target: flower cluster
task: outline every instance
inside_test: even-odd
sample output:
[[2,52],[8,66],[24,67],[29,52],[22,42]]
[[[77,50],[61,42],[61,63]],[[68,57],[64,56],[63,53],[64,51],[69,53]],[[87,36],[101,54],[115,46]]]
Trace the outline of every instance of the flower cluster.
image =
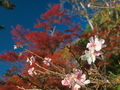
[[73,73],[69,74],[67,74],[64,79],[64,80],[61,81],[62,85],[67,86],[70,88],[72,88],[72,90],[78,90],[80,87],[90,83],[90,80],[86,80],[86,75],[82,73],[83,72],[77,69],[75,69]]
[[[27,61],[26,62],[30,63],[31,66],[35,61],[35,57],[33,56],[32,55],[29,59],[27,56]],[[31,76],[33,76],[34,73],[35,75],[38,74],[34,71],[34,67],[33,67],[28,70],[28,74]]]
[[[103,45],[105,41],[104,39],[98,39],[98,37],[96,36],[92,37],[90,37],[89,42],[86,47],[87,48],[89,49],[87,50],[85,50],[85,54],[81,56],[81,60],[87,60],[88,64],[91,64],[95,62],[97,56],[101,55],[102,53],[100,50],[107,45]],[[89,50],[89,51],[88,52],[88,50]]]
[[33,56],[32,55],[29,59],[28,57],[26,62],[29,62],[31,66],[34,61],[35,63],[35,57]]
[[[106,46],[104,45],[103,45],[105,41],[104,39],[98,39],[98,37],[96,36],[92,37],[90,37],[89,42],[86,47],[87,48],[89,49],[87,50],[85,50],[85,54],[81,56],[82,61],[83,60],[87,60],[89,65],[90,64],[91,64],[95,62],[97,56],[101,55],[102,53],[100,50],[104,47]],[[77,90],[83,86],[85,86],[85,85],[90,83],[90,80],[86,80],[86,74],[84,74],[81,70],[75,69],[73,69],[73,72],[69,74],[65,75],[64,79],[61,81],[62,85],[66,86],[72,89],[73,90]],[[52,59],[48,57],[45,57],[43,61],[43,63],[47,65],[48,66],[50,66],[50,63]],[[36,70],[35,72],[34,67],[33,67],[29,69],[28,72],[30,76],[37,75]],[[35,57],[33,56],[29,57],[31,58],[27,58],[27,62],[31,63],[29,64],[32,65],[35,61]]]
[[34,67],[33,67],[29,69],[28,72],[30,76],[33,76],[34,73],[35,75],[38,74],[34,71]]
[[48,66],[50,66],[51,58],[46,58],[48,57],[44,58],[44,59],[43,63],[47,65]]

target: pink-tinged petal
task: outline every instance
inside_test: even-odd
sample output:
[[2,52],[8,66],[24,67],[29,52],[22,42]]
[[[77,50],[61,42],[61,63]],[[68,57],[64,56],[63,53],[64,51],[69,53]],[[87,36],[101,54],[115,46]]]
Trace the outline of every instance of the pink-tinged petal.
[[84,80],[84,84],[89,84],[90,82],[90,80],[86,80],[85,82]]
[[50,66],[50,63],[48,61],[44,61],[42,62],[48,66]]
[[102,46],[101,42],[97,41],[95,42],[96,44],[95,50],[97,51],[100,51],[102,47]]
[[33,55],[32,57],[31,55],[30,60],[34,62],[35,61],[35,57]]
[[32,61],[29,61],[30,65],[32,65]]
[[83,79],[81,79],[77,81],[77,84],[81,85],[79,86],[84,86],[85,85],[84,81],[86,80]]
[[61,81],[62,85],[67,86],[69,86],[70,82],[67,80],[65,79]]
[[84,73],[81,77],[82,80],[85,80],[86,79],[86,75]]
[[92,64],[90,63],[95,62],[96,58],[95,54],[94,53],[90,53],[92,52],[90,51],[85,50],[85,55],[83,55],[81,56],[81,60],[87,60],[88,64]]
[[106,47],[108,45],[102,45],[102,48]]
[[79,79],[81,77],[82,73],[82,71],[77,71],[79,72],[75,72],[76,78]]
[[81,86],[77,84],[76,83],[72,89],[73,90],[78,90],[80,87]]
[[14,45],[14,49],[17,49],[18,48],[17,45]]
[[46,61],[50,62],[51,60],[51,58],[44,58]]
[[44,64],[47,64],[47,61],[43,61]]
[[99,46],[95,47],[96,52],[97,51],[100,51],[101,50],[101,46]]
[[78,70],[80,71],[76,71],[75,74],[75,75],[80,76],[82,75],[82,71]]
[[88,43],[86,47],[86,48],[90,48],[91,47],[91,43]]
[[31,55],[30,60],[27,56],[27,61],[25,61],[30,63],[31,66],[34,61],[35,63],[35,58],[36,57],[32,56]]
[[88,64],[91,64],[92,62],[92,58],[90,57],[89,56],[87,60]]
[[89,50],[91,53],[94,53],[95,49],[94,47],[90,47]]
[[92,54],[92,62],[94,63],[96,59],[96,56]]
[[47,66],[50,66],[50,63],[46,63]]
[[94,36],[95,40],[94,38],[95,42],[98,41],[98,36]]
[[14,45],[14,49],[17,49],[22,46],[18,45]]
[[29,75],[33,76],[34,67],[33,67],[28,70]]
[[91,42],[89,43],[93,43],[94,42],[93,37],[90,37],[89,41]]
[[49,58],[45,57],[43,63],[47,65],[48,66],[50,66],[51,58]]
[[104,44],[105,40],[103,39],[98,40],[102,43],[100,44]]
[[26,62],[29,62],[30,61],[28,57],[27,58]]
[[82,79],[79,81],[77,81],[77,84],[81,85],[79,86],[84,86],[85,84],[83,80]]
[[100,51],[97,51],[93,54],[96,56],[102,55],[104,53]]

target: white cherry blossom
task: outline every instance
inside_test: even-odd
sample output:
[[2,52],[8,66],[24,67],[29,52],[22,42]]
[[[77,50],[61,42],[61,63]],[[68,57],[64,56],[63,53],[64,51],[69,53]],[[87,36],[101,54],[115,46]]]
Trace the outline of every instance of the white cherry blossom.
[[31,66],[33,63],[34,61],[35,63],[35,58],[36,57],[32,56],[29,58],[28,57],[26,62],[29,62]]
[[33,67],[29,69],[28,72],[29,75],[34,76],[32,75],[37,73],[34,71],[34,67]]
[[91,42],[87,44],[86,48],[87,48],[93,53],[96,49],[96,51],[100,51],[102,48],[106,46],[107,45],[103,45],[105,41],[104,39],[98,39],[98,36],[94,36],[96,37],[90,37],[89,41]]
[[86,80],[86,75],[81,73],[83,72],[79,70],[77,70],[73,73],[65,75],[67,76],[64,78],[65,79],[61,81],[62,85],[67,86],[70,88],[72,88],[72,90],[78,90],[80,87],[90,83],[90,80]]
[[94,53],[90,53],[92,52],[90,51],[85,50],[85,54],[81,56],[81,60],[87,60],[88,64],[92,64],[92,61],[94,63],[96,59],[96,57]]
[[45,57],[43,63],[47,65],[48,66],[50,66],[51,58],[49,58]]
[[14,45],[14,49],[17,49],[21,46],[18,45]]

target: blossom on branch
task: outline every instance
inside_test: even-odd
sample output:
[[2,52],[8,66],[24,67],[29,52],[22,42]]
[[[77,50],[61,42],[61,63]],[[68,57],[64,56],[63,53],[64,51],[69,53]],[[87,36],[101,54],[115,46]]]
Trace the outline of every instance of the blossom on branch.
[[21,46],[18,45],[14,45],[14,49],[17,49]]
[[44,58],[44,59],[43,63],[47,65],[48,66],[50,66],[51,58]]
[[29,62],[31,66],[34,61],[35,63],[35,57],[33,56],[32,55],[29,59],[28,57],[26,62]]
[[105,41],[104,39],[98,39],[98,36],[93,36],[95,37],[90,37],[89,41],[91,42],[89,43],[88,43],[86,47],[93,53],[95,50],[98,51],[99,51],[104,47],[107,45],[103,45]]
[[28,70],[28,74],[31,76],[33,76],[34,73],[35,75],[38,74],[34,71],[34,67],[33,67]]
[[80,87],[90,83],[90,80],[86,80],[86,75],[81,73],[83,72],[79,70],[76,70],[74,73],[68,74],[65,76],[64,80],[61,81],[62,85],[67,86],[70,88],[72,88],[72,90],[78,90]]
[[85,54],[81,56],[81,60],[87,60],[88,64],[91,64],[95,62],[96,58],[97,57],[103,53],[100,51],[103,47],[106,47],[106,45],[103,45],[105,41],[104,39],[98,39],[98,36],[94,36],[96,37],[90,37],[89,41],[91,42],[89,43],[88,43],[86,47],[90,50],[89,51],[85,50]]
[[96,58],[96,57],[94,53],[90,53],[92,52],[90,51],[85,50],[85,54],[81,56],[81,60],[87,60],[88,64],[91,64],[95,62]]

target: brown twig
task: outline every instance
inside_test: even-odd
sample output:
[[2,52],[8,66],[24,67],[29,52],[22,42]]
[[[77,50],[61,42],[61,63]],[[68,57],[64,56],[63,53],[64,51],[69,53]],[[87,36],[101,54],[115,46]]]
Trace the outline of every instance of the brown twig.
[[21,78],[23,80],[24,80],[37,87],[38,88],[42,88],[36,84],[32,82],[27,78],[28,79],[22,78],[24,77],[18,74],[16,75]]

